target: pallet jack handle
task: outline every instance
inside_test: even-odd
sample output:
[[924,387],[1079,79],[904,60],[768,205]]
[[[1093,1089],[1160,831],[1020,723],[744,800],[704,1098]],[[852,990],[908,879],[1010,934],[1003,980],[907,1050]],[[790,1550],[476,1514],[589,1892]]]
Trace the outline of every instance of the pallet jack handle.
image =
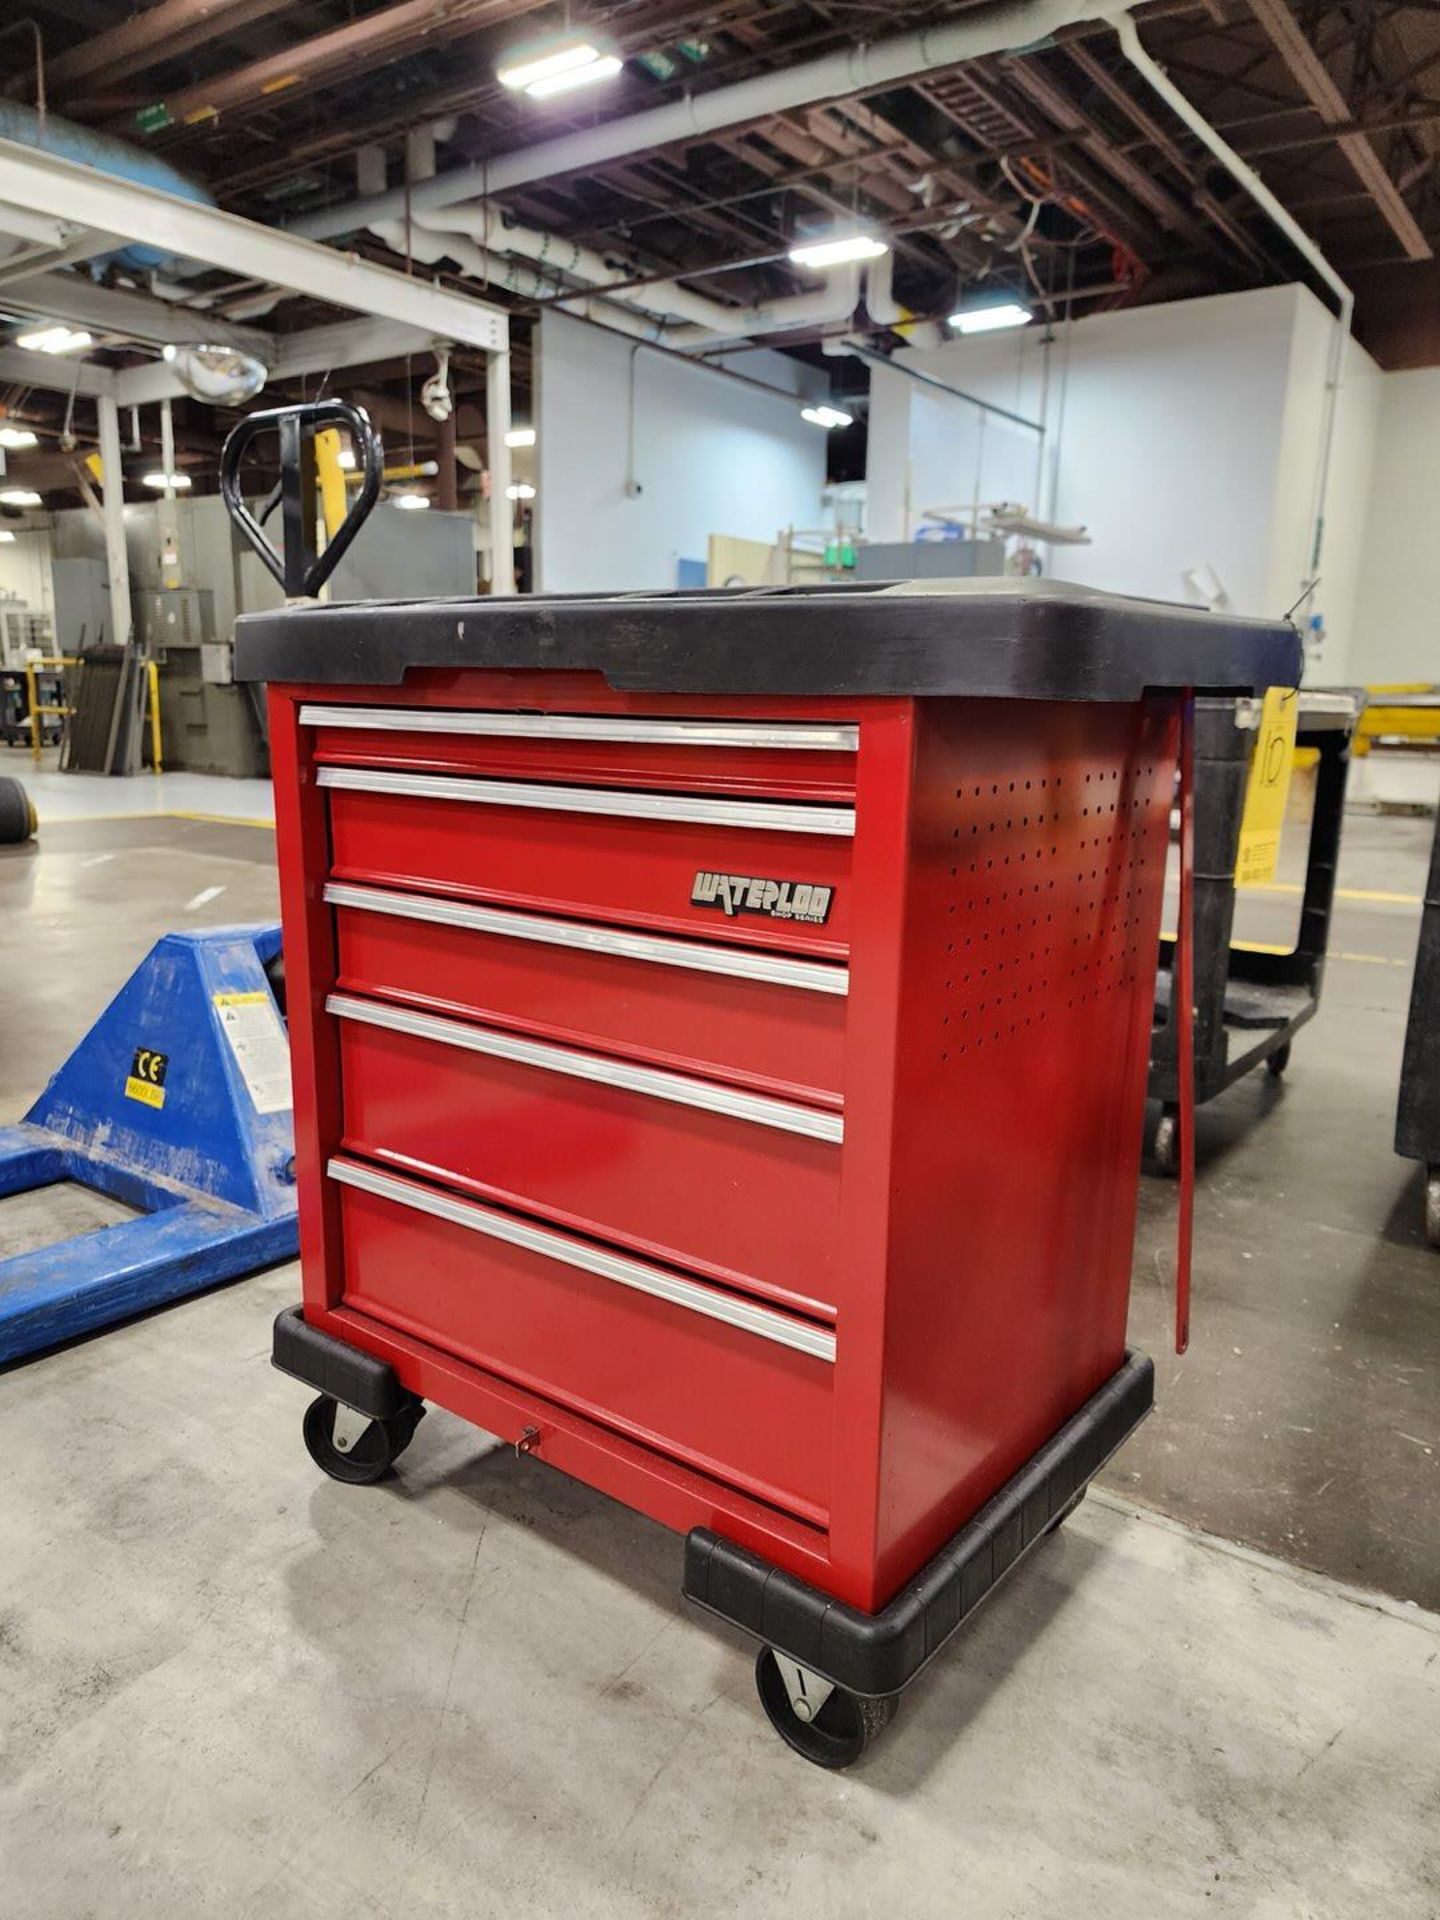
[[[239,421],[226,440],[220,461],[220,490],[229,513],[289,599],[315,598],[355,538],[379,497],[383,473],[383,440],[364,409],[338,398],[254,412]],[[315,552],[315,434],[324,427],[347,427],[361,475],[360,491],[322,553]],[[254,442],[270,432],[278,435],[283,544],[277,549],[245,502],[240,485],[240,466]]]
[[1193,689],[1184,691],[1180,709],[1179,799],[1180,811],[1179,862],[1179,906],[1171,1002],[1175,1033],[1177,1068],[1177,1136],[1179,1191],[1178,1198],[1174,1351],[1183,1356],[1189,1345],[1195,1173],[1194,1138],[1195,1092],[1194,1078],[1193,895],[1194,859],[1194,755],[1195,699]]

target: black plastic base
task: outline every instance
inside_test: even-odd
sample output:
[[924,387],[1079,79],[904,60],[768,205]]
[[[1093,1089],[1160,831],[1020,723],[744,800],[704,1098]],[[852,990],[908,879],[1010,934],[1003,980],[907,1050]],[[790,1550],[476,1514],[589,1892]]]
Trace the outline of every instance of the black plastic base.
[[900,1693],[983,1599],[1075,1501],[1098,1470],[1152,1409],[1154,1367],[1146,1356],[1130,1352],[1121,1367],[990,1500],[879,1614],[866,1615],[701,1527],[687,1537],[682,1591],[688,1598],[851,1693],[870,1698]]
[[305,1323],[301,1306],[283,1310],[274,1321],[272,1363],[279,1369],[337,1401],[375,1419],[390,1420],[410,1404],[411,1399],[388,1364]]

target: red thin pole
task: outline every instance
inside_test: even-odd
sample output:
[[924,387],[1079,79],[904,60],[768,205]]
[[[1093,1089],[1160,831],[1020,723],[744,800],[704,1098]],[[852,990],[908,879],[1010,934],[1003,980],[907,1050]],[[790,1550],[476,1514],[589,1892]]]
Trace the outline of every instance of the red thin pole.
[[1194,691],[1186,690],[1181,703],[1180,784],[1179,910],[1172,998],[1172,1018],[1176,1023],[1176,1041],[1178,1092],[1177,1141],[1179,1160],[1179,1194],[1177,1228],[1175,1352],[1183,1356],[1189,1344],[1195,1167],[1194,1150],[1194,1038],[1193,947],[1194,781]]

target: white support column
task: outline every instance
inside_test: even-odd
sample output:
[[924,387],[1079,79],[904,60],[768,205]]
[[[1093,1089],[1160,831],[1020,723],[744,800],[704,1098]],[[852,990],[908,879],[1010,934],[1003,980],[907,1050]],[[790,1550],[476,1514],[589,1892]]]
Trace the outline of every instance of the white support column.
[[102,395],[97,402],[100,450],[103,478],[103,511],[110,607],[110,645],[129,645],[131,637],[130,581],[123,514],[123,475],[118,406],[114,396]]
[[506,438],[511,426],[510,391],[510,356],[508,350],[489,354],[487,366],[487,445],[491,488],[490,513],[492,593],[511,595],[514,591],[514,503],[507,497],[511,479],[511,460]]
[[166,588],[177,588],[180,584],[179,559],[179,528],[175,489],[169,482],[176,472],[172,403],[167,397],[161,403],[161,427],[162,467],[167,483],[163,492],[160,513],[161,551],[161,581]]

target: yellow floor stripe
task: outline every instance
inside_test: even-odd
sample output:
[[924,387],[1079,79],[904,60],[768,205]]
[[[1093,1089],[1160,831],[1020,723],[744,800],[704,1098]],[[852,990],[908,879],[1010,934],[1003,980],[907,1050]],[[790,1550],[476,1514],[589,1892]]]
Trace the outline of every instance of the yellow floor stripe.
[[[1423,896],[1391,891],[1345,888],[1337,888],[1335,897],[1340,900],[1403,905],[1423,905]],[[1299,895],[1303,893],[1303,884],[1276,881],[1241,889],[1245,892]]]
[[[1407,959],[1341,950],[1332,952],[1329,958],[1359,963],[1398,967],[1408,967],[1411,962]],[[1284,956],[1290,956],[1294,951],[1293,946],[1234,939],[1230,942],[1232,950]],[[1162,930],[1161,939],[1173,941],[1178,937],[1173,931]]]
[[159,810],[146,812],[112,813],[93,815],[39,814],[39,827],[58,827],[75,824],[109,824],[117,822],[172,819],[193,822],[274,830],[274,821],[266,818],[224,815],[172,810]]

